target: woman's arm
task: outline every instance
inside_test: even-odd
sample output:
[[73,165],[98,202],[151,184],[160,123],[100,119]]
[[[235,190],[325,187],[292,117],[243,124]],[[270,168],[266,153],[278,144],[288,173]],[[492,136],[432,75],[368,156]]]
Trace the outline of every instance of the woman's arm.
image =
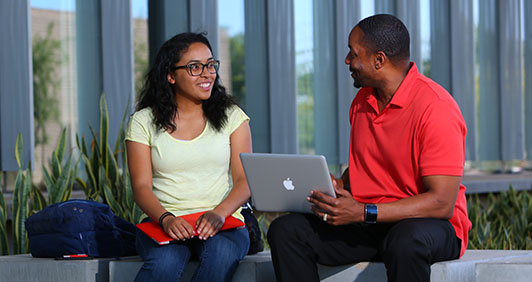
[[231,215],[249,199],[250,195],[249,189],[240,158],[240,153],[248,153],[252,151],[251,133],[248,121],[244,121],[230,136],[230,147],[231,151],[230,164],[233,182],[233,188],[227,197],[216,207],[212,211],[205,213],[199,221],[198,229],[200,239],[205,239],[214,236],[222,226],[225,220],[225,218]]
[[[153,221],[158,222],[160,216],[167,211],[163,208],[158,199],[153,192],[152,187],[152,173],[151,150],[147,145],[132,141],[126,141],[128,164],[131,180],[134,199],[139,208],[150,217]],[[184,239],[191,238],[194,233],[193,229],[185,220],[171,216],[166,216],[163,221],[163,229],[174,239]]]

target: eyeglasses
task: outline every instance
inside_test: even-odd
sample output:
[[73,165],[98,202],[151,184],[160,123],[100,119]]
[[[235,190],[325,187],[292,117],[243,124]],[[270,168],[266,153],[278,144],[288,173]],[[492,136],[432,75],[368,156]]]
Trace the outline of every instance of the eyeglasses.
[[199,63],[191,63],[186,65],[180,66],[175,66],[171,68],[174,70],[184,68],[188,68],[188,73],[192,76],[200,76],[203,72],[206,66],[208,72],[212,74],[216,74],[219,68],[220,64],[221,63],[217,60],[213,60],[205,64]]

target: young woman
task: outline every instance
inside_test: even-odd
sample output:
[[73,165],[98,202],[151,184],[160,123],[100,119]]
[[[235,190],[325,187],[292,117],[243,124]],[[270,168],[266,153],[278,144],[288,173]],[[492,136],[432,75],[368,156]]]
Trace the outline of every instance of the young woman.
[[[163,44],[148,75],[137,106],[137,112],[132,116],[126,136],[128,162],[135,201],[145,214],[144,222],[151,220],[158,222],[169,236],[180,241],[160,247],[141,231],[137,232],[137,250],[145,262],[134,281],[179,281],[190,258],[196,258],[200,262],[192,281],[230,281],[239,261],[246,255],[249,247],[249,235],[245,228],[220,231],[226,217],[233,216],[243,221],[239,208],[251,197],[239,156],[243,152],[251,152],[251,135],[247,116],[227,94],[218,77],[219,62],[213,56],[211,47],[204,34],[184,33],[175,36]],[[177,216],[206,211],[193,226]],[[199,234],[194,236],[194,226]]]

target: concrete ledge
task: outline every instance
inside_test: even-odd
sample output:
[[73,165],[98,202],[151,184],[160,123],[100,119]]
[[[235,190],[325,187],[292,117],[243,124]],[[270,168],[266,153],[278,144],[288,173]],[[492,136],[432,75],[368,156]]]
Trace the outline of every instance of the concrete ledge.
[[[485,280],[479,280],[475,271],[475,266],[480,263],[490,262],[497,263],[508,259],[517,258],[523,258],[527,257],[532,258],[532,251],[521,251],[517,250],[513,251],[499,250],[467,250],[463,257],[458,260],[454,260],[436,263],[431,266],[431,281],[439,281],[474,282],[480,282]],[[507,280],[499,280],[503,282]]]
[[105,282],[109,281],[108,272],[109,274],[109,262],[111,259],[72,260],[74,261],[60,260],[56,260],[49,258],[35,258],[28,254],[23,255],[5,256],[0,256],[0,282],[11,282],[13,281],[22,282],[82,281],[87,282]]
[[[34,258],[28,254],[11,256],[0,256],[0,281],[16,281],[25,282],[36,281],[43,282],[52,281],[131,282],[142,265],[140,257],[129,257],[117,259],[100,259],[67,261],[44,258]],[[468,250],[461,259],[436,263],[432,265],[431,282],[456,282],[529,281],[532,276],[532,251],[473,250]],[[363,281],[386,282],[386,271],[382,263],[370,262],[362,262],[357,264],[332,267],[319,265],[320,280],[326,282]],[[275,281],[274,271],[269,252],[263,252],[255,255],[248,256],[241,262],[235,273],[232,281],[259,282]],[[187,268],[182,281],[189,281],[198,265],[198,262],[191,262]]]
[[[274,269],[271,260],[270,252],[262,252],[257,254],[245,257],[240,263],[233,277],[232,281],[238,281],[249,282],[253,281],[262,282],[266,282],[275,281]],[[140,257],[131,257],[129,258],[122,258],[121,260],[111,261],[109,264],[109,282],[132,282],[143,263]],[[193,261],[188,264],[181,281],[190,281],[195,271],[198,266],[198,262]]]
[[[528,262],[529,269],[532,271],[532,251],[512,251],[490,250],[468,250],[461,259],[435,263],[431,268],[431,281],[436,282],[467,282],[486,281],[477,278],[483,270],[474,271],[478,263],[489,263],[497,266],[503,263],[511,261],[517,263],[518,261],[525,264]],[[385,266],[381,263],[373,262],[362,262],[352,265],[348,265],[331,267],[327,266],[319,265],[320,280],[324,282],[363,281],[387,282]],[[256,255],[246,257],[240,264],[236,271],[232,281],[255,281],[260,282],[275,281],[274,271],[269,252],[263,252]],[[118,261],[113,261],[109,263],[110,282],[121,282],[132,281],[142,263],[139,257],[129,261],[124,260]],[[187,269],[188,276],[184,277],[183,281],[188,281],[198,264],[193,262]],[[519,280],[489,280],[492,281],[521,281]],[[532,277],[531,273],[528,277]]]
[[498,262],[485,262],[476,264],[475,270],[476,270],[477,281],[488,282],[511,281],[532,281],[532,256],[507,258],[496,261]]
[[469,175],[464,175],[462,182],[466,188],[466,194],[471,194],[494,193],[507,191],[511,185],[516,190],[528,190],[532,189],[532,173],[529,171],[523,171],[522,173],[516,174],[491,174]]

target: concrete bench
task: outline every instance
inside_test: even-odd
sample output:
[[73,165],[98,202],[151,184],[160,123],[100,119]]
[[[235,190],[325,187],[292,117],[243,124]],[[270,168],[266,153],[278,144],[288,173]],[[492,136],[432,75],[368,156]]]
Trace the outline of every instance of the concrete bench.
[[[511,251],[489,250],[468,250],[461,259],[436,263],[431,266],[431,282],[463,282],[488,281],[476,278],[479,274],[477,269],[485,264],[492,264],[487,267],[491,271],[496,271],[500,267],[507,267],[513,262],[528,262],[528,269],[532,270],[532,251]],[[367,281],[387,281],[385,266],[381,263],[369,262],[362,262],[357,264],[332,267],[319,265],[320,280],[324,282]],[[240,264],[233,278],[233,282],[248,281],[266,282],[275,281],[274,272],[269,252],[263,252],[256,255],[246,257]],[[124,282],[131,281],[142,264],[140,258],[133,258],[129,260],[111,261],[109,265],[110,282]],[[506,272],[510,276],[504,280],[488,280],[491,281],[529,281],[512,278],[518,277],[519,271],[512,271],[513,273]],[[189,281],[198,263],[193,263],[184,275],[184,281]],[[523,277],[532,277],[531,275]]]
[[[133,280],[142,263],[140,257],[130,257],[118,259],[100,259],[67,261],[42,258],[33,258],[30,254],[0,257],[0,281],[17,281],[24,282],[35,281],[44,282],[51,281],[128,282]],[[529,281],[532,276],[532,251],[471,250],[467,250],[462,259],[436,263],[432,266],[431,281],[436,282],[450,281],[454,282]],[[351,265],[333,267],[318,265],[321,281],[327,282],[362,281],[386,281],[386,272],[383,263],[364,262]],[[264,252],[254,255],[248,256],[241,262],[234,275],[233,281],[258,282],[264,282],[275,281],[274,272],[269,252]],[[182,281],[189,281],[197,266],[197,262],[191,262],[187,268]]]

